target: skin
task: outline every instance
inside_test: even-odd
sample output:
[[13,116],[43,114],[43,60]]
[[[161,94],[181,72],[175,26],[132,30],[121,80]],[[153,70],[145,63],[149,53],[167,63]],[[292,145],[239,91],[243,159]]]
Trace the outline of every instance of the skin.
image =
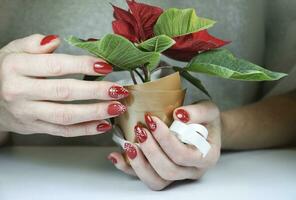
[[[208,101],[204,101],[194,105],[180,107],[188,112],[191,120],[187,123],[200,123],[205,124],[209,132],[208,141],[211,145],[211,149],[205,158],[202,158],[199,150],[190,146],[184,144],[177,139],[174,135],[170,133],[168,127],[156,117],[153,118],[157,125],[157,129],[152,133],[145,129],[148,134],[148,138],[144,143],[140,143],[140,147],[133,145],[137,151],[137,156],[133,159],[128,159],[131,165],[128,165],[121,153],[117,152],[110,153],[109,157],[116,159],[115,166],[120,170],[130,175],[136,176],[146,184],[151,190],[161,190],[175,181],[187,179],[197,180],[210,168],[215,165],[219,158],[220,154],[220,149],[241,150],[267,148],[287,146],[296,144],[296,119],[295,115],[296,111],[296,92],[268,98],[256,103],[220,113],[218,107],[213,103]],[[175,114],[174,119],[179,120]]]
[[[62,75],[80,73],[90,75],[97,75],[90,66],[84,63],[91,63],[99,59],[86,56],[75,56],[56,54],[48,54],[59,46],[60,42],[58,38],[42,48],[39,44],[44,35],[33,35],[26,38],[14,41],[0,50],[0,144],[4,142],[7,136],[6,132],[11,131],[23,134],[44,133],[68,137],[97,134],[96,126],[110,116],[104,111],[109,103],[115,101],[107,96],[107,90],[114,84],[106,82],[90,82],[68,79],[44,79],[44,77],[54,77]],[[108,156],[116,160],[115,166],[127,174],[137,177],[153,190],[161,190],[176,181],[187,179],[197,180],[210,168],[216,164],[220,156],[221,149],[241,150],[278,147],[296,144],[296,125],[295,121],[296,105],[296,92],[283,95],[267,98],[256,103],[221,113],[215,104],[209,101],[203,101],[198,104],[180,107],[189,113],[190,119],[187,123],[197,123],[204,124],[209,132],[208,141],[212,147],[204,159],[199,151],[194,147],[182,143],[173,135],[162,121],[156,117],[151,116],[157,126],[156,130],[152,132],[144,128],[148,138],[138,146],[132,144],[138,155],[133,159],[129,159],[129,166],[120,152],[113,152]],[[66,105],[59,102],[90,99],[108,100],[103,103],[75,105]],[[176,116],[174,111],[174,119],[179,120]]]
[[[104,60],[89,56],[76,56],[61,54],[51,54],[59,46],[61,42],[58,38],[45,45],[40,45],[40,41],[46,36],[36,34],[28,37],[13,41],[0,50],[0,141],[4,141],[8,131],[16,132],[22,134],[27,134],[42,133],[66,137],[100,134],[101,132],[97,130],[97,126],[102,123],[109,123],[105,120],[114,116],[109,115],[107,111],[109,104],[116,103],[118,99],[112,98],[108,95],[109,88],[117,84],[103,81],[99,82],[94,82],[71,79],[59,79],[55,77],[71,74],[100,75],[94,71],[93,66],[94,62],[106,62]],[[64,102],[76,100],[104,100],[104,102],[87,104],[65,104]],[[51,76],[51,80],[46,78]]]

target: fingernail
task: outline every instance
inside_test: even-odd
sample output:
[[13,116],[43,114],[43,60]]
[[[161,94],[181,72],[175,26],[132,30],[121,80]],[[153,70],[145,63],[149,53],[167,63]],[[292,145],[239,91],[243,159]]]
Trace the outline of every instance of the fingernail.
[[108,106],[108,111],[107,109],[108,114],[112,116],[113,115],[119,115],[125,112],[126,111],[126,107],[122,104],[118,103],[113,103]]
[[133,145],[129,143],[125,143],[124,146],[125,153],[126,153],[129,158],[133,160],[135,157],[136,159],[137,154],[137,150],[136,149]]
[[185,123],[186,123],[190,120],[189,113],[183,109],[178,109],[175,113],[177,118],[181,121]]
[[121,86],[113,85],[109,90],[109,92],[108,93],[111,98],[119,99],[127,97],[129,94],[128,90]]
[[148,127],[151,131],[155,131],[157,127],[156,122],[155,124],[155,120],[154,122],[152,118],[147,112],[145,115],[145,121]]
[[94,63],[93,67],[95,72],[99,74],[105,75],[111,73],[113,70],[112,66],[110,64],[103,62],[97,62],[95,63]]
[[57,39],[58,37],[58,35],[49,35],[45,36],[41,41],[40,44],[41,46],[45,45],[49,43],[53,40]]
[[110,124],[108,123],[102,123],[98,125],[97,126],[97,131],[100,132],[105,132],[111,129],[112,128]]
[[108,155],[108,160],[110,160],[113,164],[117,164],[117,161],[115,157],[114,159],[114,157],[110,155],[109,157]]
[[146,141],[147,137],[147,133],[146,132],[141,125],[139,125],[139,124],[135,126],[134,129],[135,134],[138,141],[138,142],[142,143]]

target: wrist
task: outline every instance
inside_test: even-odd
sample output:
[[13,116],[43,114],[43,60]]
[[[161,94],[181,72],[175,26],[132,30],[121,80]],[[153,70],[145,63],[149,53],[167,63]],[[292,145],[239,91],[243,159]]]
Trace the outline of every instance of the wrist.
[[233,148],[233,144],[232,141],[234,137],[233,135],[234,131],[232,131],[232,130],[235,125],[234,122],[236,121],[233,119],[231,119],[231,112],[233,111],[225,111],[221,112],[221,148],[224,149],[231,149]]

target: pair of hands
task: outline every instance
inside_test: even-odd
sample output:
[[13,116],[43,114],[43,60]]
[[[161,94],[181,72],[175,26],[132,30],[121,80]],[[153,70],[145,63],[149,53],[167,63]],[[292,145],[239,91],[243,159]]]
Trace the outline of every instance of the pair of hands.
[[[201,153],[195,146],[183,144],[175,135],[171,133],[167,125],[158,118],[145,114],[146,128],[140,125],[136,125],[134,131],[139,145],[125,142],[124,149],[125,156],[118,152],[112,152],[108,157],[118,169],[132,176],[136,176],[148,186],[151,190],[161,190],[175,181],[187,179],[197,180],[212,166],[216,164],[220,156],[221,142],[221,126],[220,113],[217,107],[211,101],[203,101],[198,104],[180,107],[174,111],[174,120],[179,120],[185,123],[196,123],[203,124],[209,131],[208,141],[212,147],[204,158]],[[126,161],[123,157],[127,157],[130,165]]]
[[[118,100],[127,96],[129,92],[119,85],[106,81],[94,82],[71,79],[59,79],[55,77],[73,74],[98,75],[106,75],[112,71],[112,67],[103,60],[89,56],[76,56],[52,53],[60,44],[60,40],[56,35],[45,36],[37,34],[13,41],[0,50],[0,132],[6,132],[10,131],[25,134],[43,133],[60,136],[70,137],[99,134],[110,130],[111,126],[106,119],[122,114],[126,108]],[[208,141],[211,145],[211,149],[205,158],[195,147],[183,144],[172,134],[164,123],[156,117],[146,115],[147,128],[137,126],[134,130],[140,145],[128,143],[124,146],[130,165],[128,165],[122,155],[116,151],[108,155],[117,168],[128,174],[137,176],[153,190],[161,190],[176,180],[191,179],[198,179],[204,174],[206,170],[217,162],[220,154],[221,141],[220,114],[216,106],[212,102],[205,101],[198,104],[178,108],[174,113],[174,119],[189,123],[202,123],[208,128],[209,134]],[[101,100],[97,103],[87,104],[68,104],[62,103],[75,100],[90,100],[88,99]]]
[[[129,91],[114,83],[105,81],[95,82],[72,79],[58,79],[57,77],[72,74],[99,75],[105,75],[112,72],[112,68],[109,64],[102,60],[91,56],[77,56],[61,54],[51,54],[61,43],[60,39],[54,35],[47,36],[36,34],[28,37],[13,41],[0,50],[0,132],[6,132],[10,131],[24,134],[43,133],[60,136],[71,137],[85,135],[92,135],[106,132],[112,128],[107,119],[122,114],[125,110],[125,106],[116,101],[127,96]],[[62,102],[77,100],[100,100],[100,103],[70,104],[66,104]]]

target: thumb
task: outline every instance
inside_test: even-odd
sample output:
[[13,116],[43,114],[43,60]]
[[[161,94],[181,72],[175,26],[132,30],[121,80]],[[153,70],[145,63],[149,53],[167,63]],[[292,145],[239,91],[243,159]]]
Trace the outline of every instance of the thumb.
[[22,53],[20,52],[35,54],[51,53],[59,46],[61,42],[57,35],[50,35],[46,36],[39,34],[33,34],[33,35],[23,38],[15,40],[11,42],[0,50],[3,52],[8,53]]
[[215,104],[213,102],[209,101],[202,101],[196,104],[185,106],[180,107],[174,110],[174,119],[177,120],[181,121],[185,123],[204,123],[206,124],[211,122],[217,118],[219,117],[219,110]]

